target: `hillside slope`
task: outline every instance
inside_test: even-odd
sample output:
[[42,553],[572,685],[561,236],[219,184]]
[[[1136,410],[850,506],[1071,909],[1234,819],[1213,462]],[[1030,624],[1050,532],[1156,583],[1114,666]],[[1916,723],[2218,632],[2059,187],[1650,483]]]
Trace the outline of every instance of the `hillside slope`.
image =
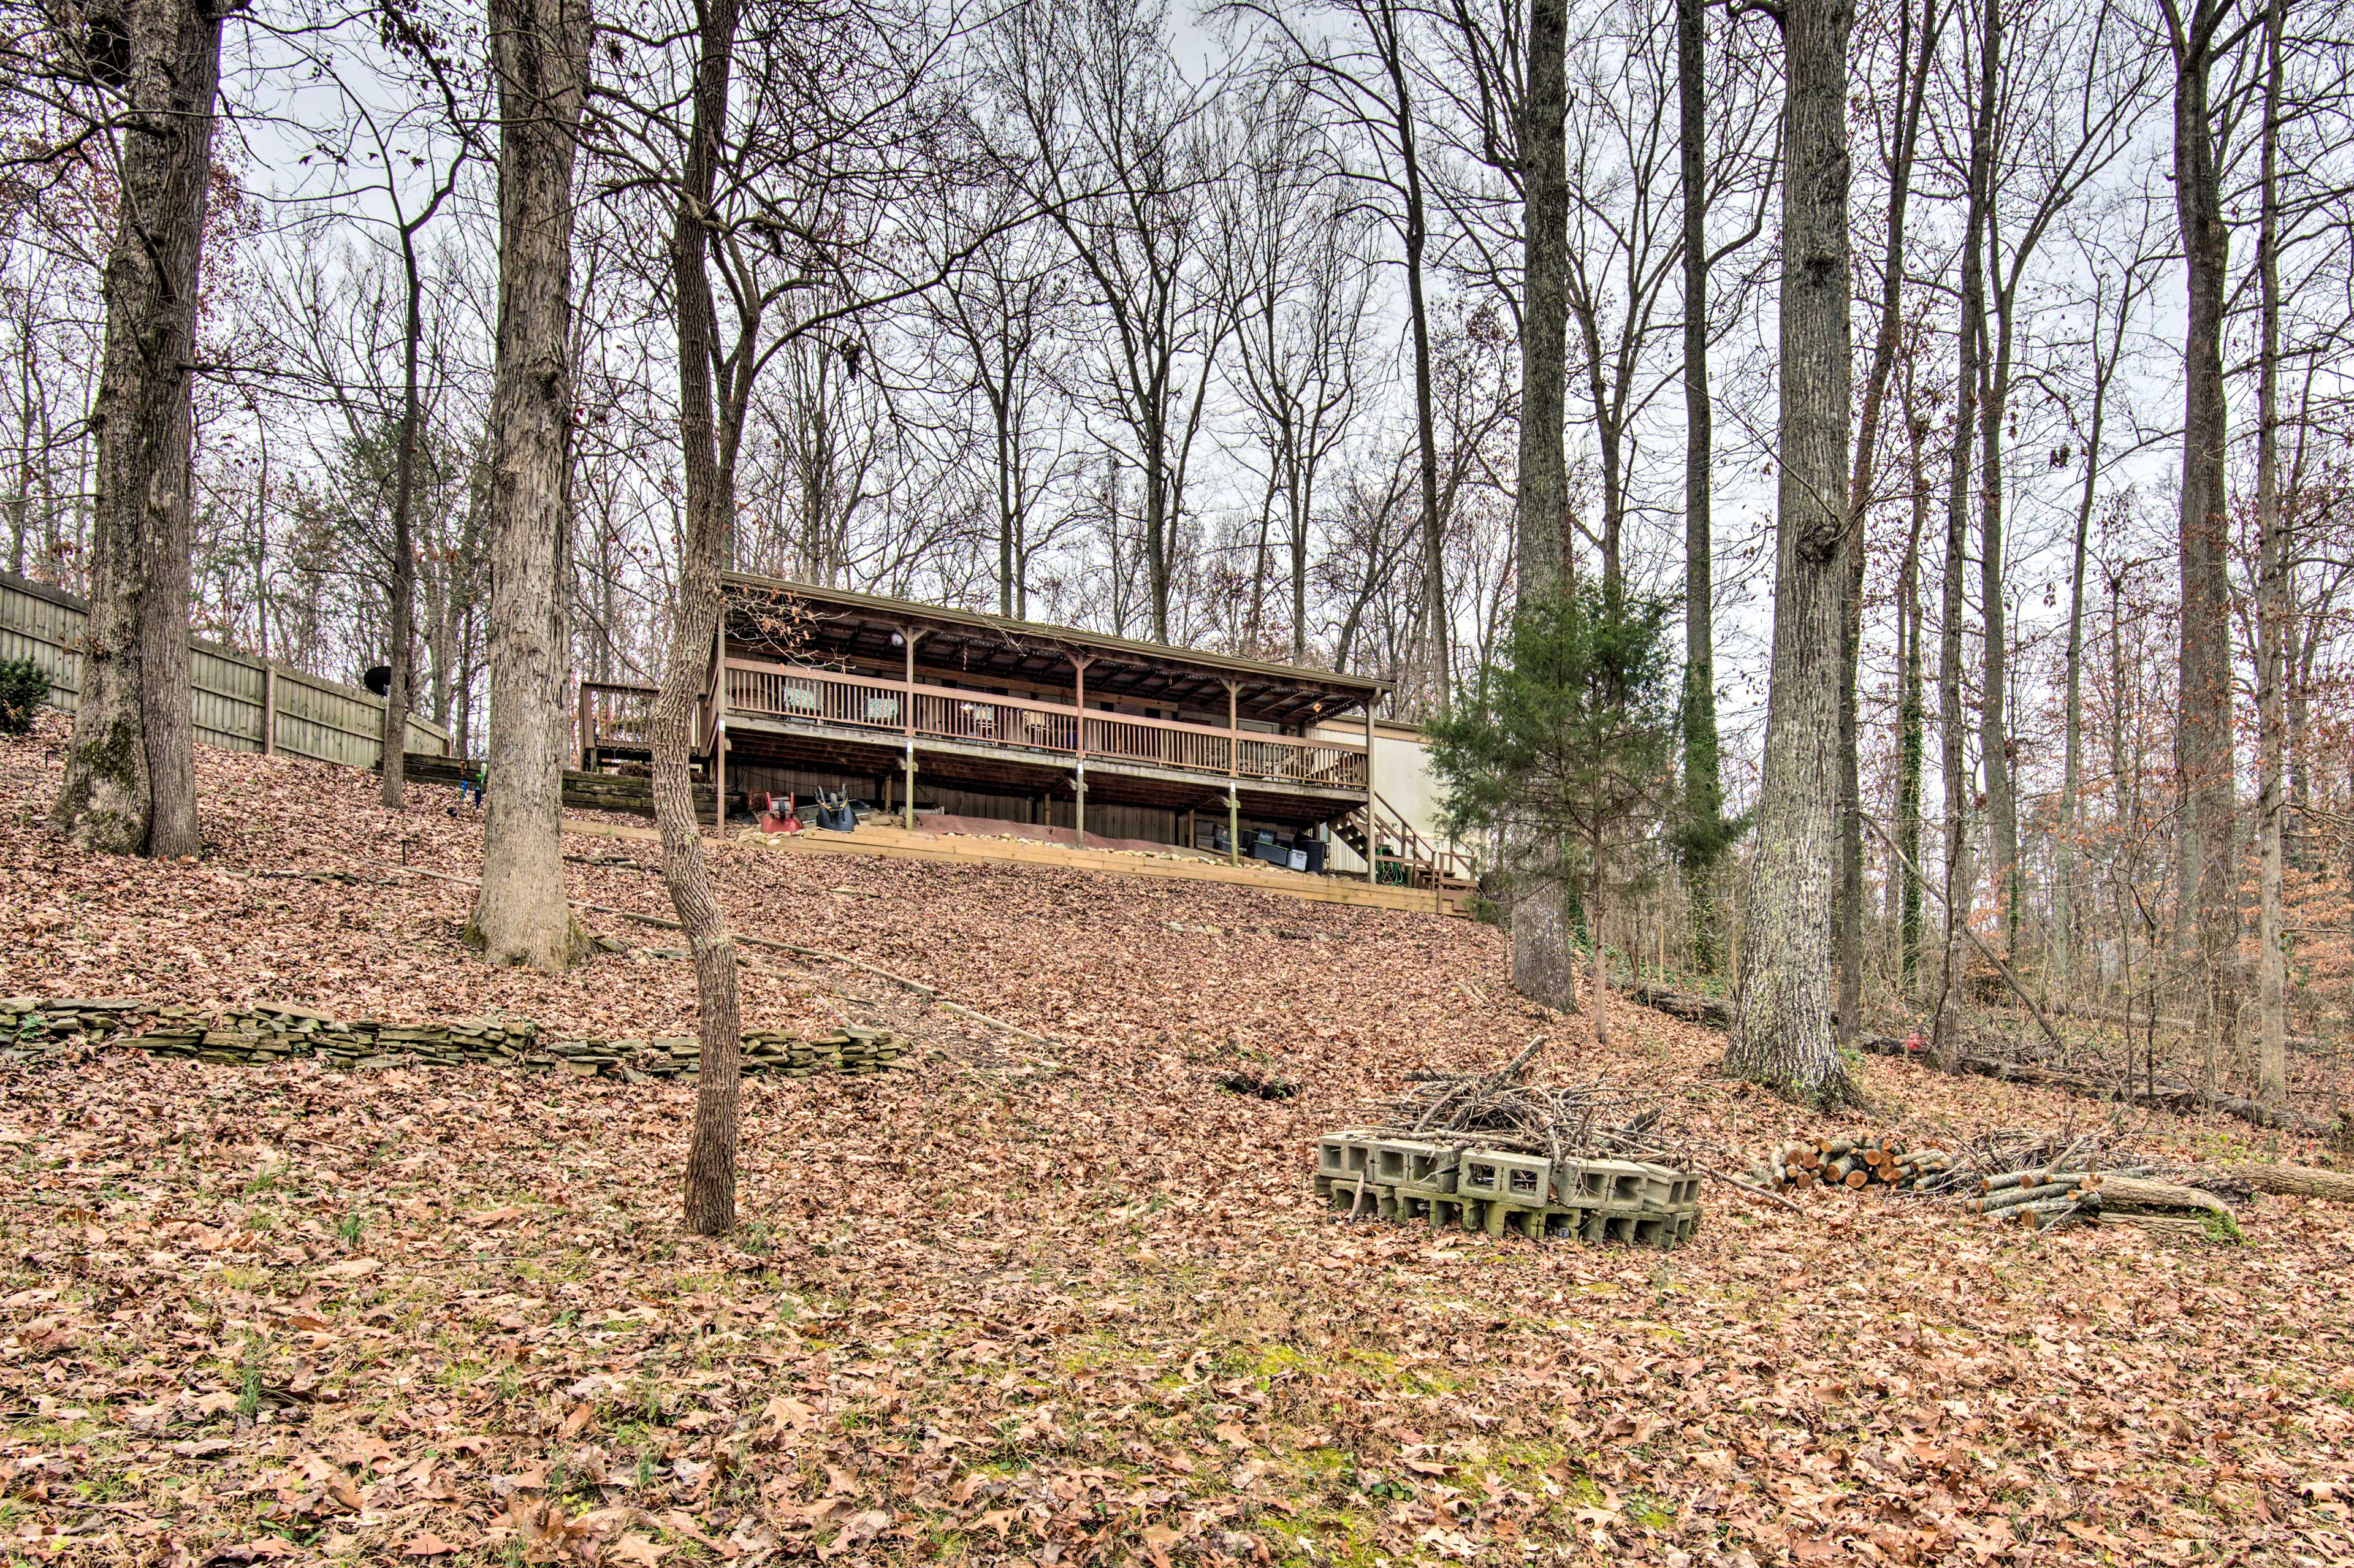
[[[2168,1245],[2118,1228],[2035,1235],[1879,1199],[1819,1196],[1796,1213],[1712,1186],[1699,1239],[1670,1254],[1447,1235],[1333,1218],[1307,1193],[1308,1147],[1416,1066],[1481,1064],[1550,1032],[1544,1071],[1647,1087],[1690,1133],[1745,1151],[1826,1122],[1713,1077],[1711,1033],[1629,1008],[1609,1054],[1505,991],[1500,935],[1475,924],[1072,872],[783,856],[744,846],[718,855],[722,890],[743,927],[858,957],[1056,1042],[1044,1047],[947,1015],[854,970],[747,954],[747,1025],[802,1030],[867,1018],[909,1035],[917,1066],[877,1077],[748,1083],[742,1232],[718,1245],[679,1234],[675,1202],[693,1086],[551,1078],[484,1066],[335,1074],[310,1062],[220,1068],[106,1049],[0,1071],[0,1534],[26,1557],[204,1563],[321,1554],[413,1562],[767,1560],[1044,1562],[2331,1562],[2354,1552],[2354,1363],[2347,1343],[2354,1215],[2320,1202],[2260,1200],[2243,1248]],[[210,1007],[273,1000],[413,1022],[504,1012],[572,1036],[691,1033],[692,976],[659,931],[596,914],[583,923],[631,947],[561,980],[485,969],[458,945],[467,890],[412,872],[471,873],[480,832],[431,791],[397,818],[349,771],[202,751],[206,858],[160,867],[74,854],[37,825],[58,771],[55,726],[0,751],[0,992],[119,994]],[[1861,1068],[1877,1125],[1938,1133],[2098,1119],[2084,1103],[1872,1058]],[[666,915],[650,849],[568,838],[576,898]],[[2174,1159],[2226,1155],[2247,1129],[2154,1117],[2137,1136]],[[1297,1086],[1288,1101],[1235,1096],[1217,1081],[1240,1067]]]

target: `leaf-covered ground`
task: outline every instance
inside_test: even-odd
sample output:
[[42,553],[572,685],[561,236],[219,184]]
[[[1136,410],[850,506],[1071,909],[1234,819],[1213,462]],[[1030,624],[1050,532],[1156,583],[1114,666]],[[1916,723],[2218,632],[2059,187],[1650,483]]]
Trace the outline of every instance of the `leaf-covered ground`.
[[[913,1071],[747,1085],[741,1231],[723,1245],[682,1234],[675,1197],[694,1089],[465,1068],[334,1074],[307,1062],[217,1068],[106,1050],[0,1075],[0,1550],[22,1561],[756,1562],[811,1555],[843,1563],[2339,1563],[2354,1558],[2354,1375],[2348,1312],[2354,1211],[2263,1198],[2237,1249],[2158,1242],[2120,1227],[2039,1236],[1883,1200],[1815,1195],[1798,1214],[1712,1186],[1699,1239],[1673,1254],[1436,1235],[1321,1213],[1306,1190],[1310,1142],[1416,1065],[1471,1065],[1549,1030],[1546,1071],[1653,1086],[1685,1128],[1749,1151],[1817,1120],[1713,1078],[1714,1036],[1630,1009],[1607,1055],[1504,991],[1498,934],[1471,924],[1082,873],[783,855],[746,845],[718,862],[743,927],[854,954],[1060,1043],[1042,1047],[932,1012],[852,970],[747,956],[748,1027],[882,1019],[917,1041]],[[117,994],[215,1006],[276,999],[405,1022],[509,1012],[574,1035],[689,1033],[692,978],[658,931],[595,914],[583,922],[636,948],[560,980],[485,969],[459,946],[468,891],[402,870],[473,871],[480,829],[427,789],[401,818],[375,807],[371,779],[320,765],[200,752],[207,857],[164,867],[77,855],[38,827],[58,768],[55,725],[0,754],[0,993]],[[1935,1132],[2093,1119],[2083,1103],[1868,1059],[1873,1126]],[[576,898],[667,914],[650,845],[567,836]],[[2140,1136],[2175,1159],[2250,1153],[2237,1125],[2154,1118]],[[1240,1066],[1299,1086],[1288,1102],[1235,1096],[1216,1081]]]

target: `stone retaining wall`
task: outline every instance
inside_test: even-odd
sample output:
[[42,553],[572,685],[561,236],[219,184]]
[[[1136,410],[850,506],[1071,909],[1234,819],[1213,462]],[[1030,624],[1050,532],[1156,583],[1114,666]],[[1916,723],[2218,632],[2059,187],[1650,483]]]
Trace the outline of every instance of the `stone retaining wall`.
[[[301,1056],[348,1068],[491,1064],[639,1082],[695,1075],[700,1051],[693,1036],[558,1039],[530,1021],[488,1018],[424,1025],[369,1020],[341,1021],[297,1004],[272,1002],[217,1012],[119,998],[79,999],[22,996],[0,999],[0,1065],[27,1063],[86,1045],[119,1044],[156,1055],[225,1065],[264,1063]],[[898,1064],[903,1044],[891,1032],[850,1025],[811,1039],[766,1030],[743,1034],[743,1072],[803,1077],[821,1073],[864,1074],[886,1070]]]

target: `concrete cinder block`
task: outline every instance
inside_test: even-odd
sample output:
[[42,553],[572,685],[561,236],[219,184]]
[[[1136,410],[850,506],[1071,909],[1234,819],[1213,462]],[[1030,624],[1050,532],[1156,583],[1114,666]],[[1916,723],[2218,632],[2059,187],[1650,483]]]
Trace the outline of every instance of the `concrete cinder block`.
[[1375,1134],[1363,1129],[1345,1129],[1324,1135],[1319,1139],[1317,1149],[1317,1174],[1324,1176],[1352,1179],[1369,1170]]
[[1496,1150],[1473,1150],[1465,1152],[1457,1174],[1456,1191],[1482,1201],[1529,1208],[1545,1208],[1551,1192],[1551,1162],[1543,1157]]
[[1373,1143],[1373,1160],[1377,1179],[1395,1184],[1412,1186],[1426,1194],[1456,1190],[1458,1150],[1448,1147],[1413,1139],[1382,1139]]
[[1697,1230],[1701,1213],[1698,1175],[1648,1162],[1607,1160],[1559,1160],[1506,1150],[1469,1150],[1366,1129],[1341,1129],[1318,1139],[1312,1190],[1336,1214],[1427,1225],[1436,1231],[1603,1244],[1672,1248]]
[[1643,1202],[1649,1179],[1646,1166],[1632,1161],[1596,1160],[1570,1162],[1576,1178],[1575,1191],[1564,1191],[1556,1201],[1584,1206],[1601,1206]]
[[1677,1192],[1685,1179],[1682,1174],[1666,1167],[1645,1163],[1639,1167],[1643,1173],[1642,1202],[1652,1208],[1666,1209],[1675,1204]]

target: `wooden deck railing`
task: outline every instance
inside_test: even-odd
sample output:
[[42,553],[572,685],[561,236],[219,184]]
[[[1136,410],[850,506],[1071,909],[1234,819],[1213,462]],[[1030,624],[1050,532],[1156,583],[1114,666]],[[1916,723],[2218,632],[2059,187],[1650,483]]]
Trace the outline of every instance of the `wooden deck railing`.
[[1064,758],[1096,758],[1246,780],[1277,780],[1355,790],[1366,788],[1364,747],[1225,729],[968,691],[855,675],[837,671],[729,659],[726,705],[730,714],[764,715],[873,732],[950,739]]
[[590,766],[590,758],[600,750],[644,751],[650,747],[652,706],[659,689],[644,684],[583,682],[578,686],[578,742],[584,768]]

